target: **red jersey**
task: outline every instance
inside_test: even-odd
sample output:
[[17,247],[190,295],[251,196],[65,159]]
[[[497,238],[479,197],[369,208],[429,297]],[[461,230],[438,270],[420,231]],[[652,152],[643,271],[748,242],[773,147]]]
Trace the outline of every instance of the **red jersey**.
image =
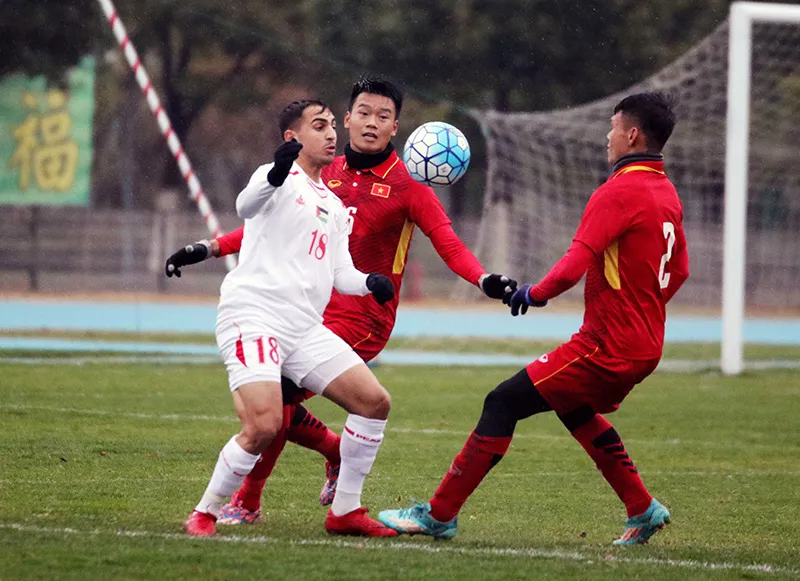
[[[406,265],[409,247],[416,227],[429,237],[437,251],[450,268],[463,278],[476,285],[484,270],[479,262],[460,240],[452,229],[450,221],[433,189],[413,180],[396,152],[392,152],[388,159],[373,168],[357,169],[348,166],[344,155],[336,157],[333,163],[322,169],[322,178],[326,185],[342,202],[349,212],[351,229],[349,247],[355,267],[365,273],[380,273],[390,277],[395,287],[395,299],[381,306],[369,295],[363,297],[343,295],[334,290],[330,302],[323,315],[325,322],[335,320],[361,328],[366,326],[374,337],[387,341],[394,326],[403,273]],[[221,255],[237,252],[241,243],[241,233],[236,231],[219,238]]]
[[[341,200],[352,216],[352,228],[349,245],[354,264],[362,272],[376,272],[389,276],[394,284],[396,293],[393,300],[380,307],[371,296],[344,296],[334,290],[331,300],[324,314],[326,321],[330,318],[357,320],[365,316],[372,320],[376,333],[384,333],[387,340],[394,325],[403,273],[405,269],[409,248],[416,225],[427,237],[440,226],[450,226],[451,222],[433,190],[413,180],[395,151],[387,160],[373,168],[362,170],[348,167],[345,156],[338,157],[322,171],[323,181]],[[483,270],[475,259],[476,268],[471,281],[476,283]]]
[[662,354],[667,303],[689,276],[688,254],[682,223],[682,206],[675,189],[664,173],[663,162],[647,155],[631,156],[622,159],[608,181],[594,192],[587,205],[572,245],[566,254],[529,293],[536,302],[549,300],[574,285],[586,273],[584,322],[577,336],[583,340],[600,347],[609,355],[631,360],[658,359]]
[[628,359],[639,360],[657,358],[662,355],[666,314],[665,305],[688,275],[688,255],[682,223],[682,206],[676,190],[664,172],[663,161],[633,161],[617,169],[591,196],[574,239],[594,251],[595,259],[588,269],[585,286],[585,317],[580,332],[597,340],[607,354]]

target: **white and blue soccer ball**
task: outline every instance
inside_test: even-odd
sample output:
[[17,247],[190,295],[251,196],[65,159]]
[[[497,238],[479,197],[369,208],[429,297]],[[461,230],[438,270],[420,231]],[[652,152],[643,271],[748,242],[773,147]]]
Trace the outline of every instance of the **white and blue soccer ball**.
[[468,141],[462,132],[452,125],[439,121],[425,123],[413,131],[406,141],[403,156],[403,160],[412,178],[419,182],[432,186],[448,186],[454,184],[466,173],[470,160],[470,149]]

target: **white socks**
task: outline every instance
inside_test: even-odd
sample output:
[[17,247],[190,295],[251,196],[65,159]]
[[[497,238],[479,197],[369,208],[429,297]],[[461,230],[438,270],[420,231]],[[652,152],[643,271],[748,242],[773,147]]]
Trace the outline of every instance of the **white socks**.
[[253,455],[244,450],[236,441],[236,435],[223,447],[208,486],[200,502],[195,509],[195,511],[208,513],[218,518],[224,503],[239,487],[257,462],[259,455]]
[[386,420],[369,419],[354,415],[349,415],[345,424],[340,443],[341,466],[335,495],[331,508],[334,515],[340,516],[353,511],[361,507],[361,494],[366,476],[370,471],[374,463],[378,450],[383,439]]

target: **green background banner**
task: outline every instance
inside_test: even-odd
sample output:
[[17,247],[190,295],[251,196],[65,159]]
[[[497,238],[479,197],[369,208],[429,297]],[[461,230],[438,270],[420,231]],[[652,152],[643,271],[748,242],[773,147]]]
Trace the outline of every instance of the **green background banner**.
[[29,77],[19,73],[0,79],[0,204],[31,205],[88,205],[92,158],[92,126],[94,111],[94,58],[87,57],[68,73],[68,85],[63,90],[52,86],[48,87],[45,77]]

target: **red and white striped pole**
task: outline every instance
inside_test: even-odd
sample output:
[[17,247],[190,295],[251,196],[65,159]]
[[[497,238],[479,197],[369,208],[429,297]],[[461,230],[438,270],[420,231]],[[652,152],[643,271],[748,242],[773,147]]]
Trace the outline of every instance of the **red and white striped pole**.
[[[168,145],[189,188],[189,195],[195,202],[212,236],[217,237],[222,234],[216,217],[185,152],[176,134],[145,69],[121,21],[111,0],[98,0],[115,36],[119,43],[151,110],[155,116],[160,130]],[[232,270],[236,265],[236,260],[231,254],[225,257],[227,269]]]

